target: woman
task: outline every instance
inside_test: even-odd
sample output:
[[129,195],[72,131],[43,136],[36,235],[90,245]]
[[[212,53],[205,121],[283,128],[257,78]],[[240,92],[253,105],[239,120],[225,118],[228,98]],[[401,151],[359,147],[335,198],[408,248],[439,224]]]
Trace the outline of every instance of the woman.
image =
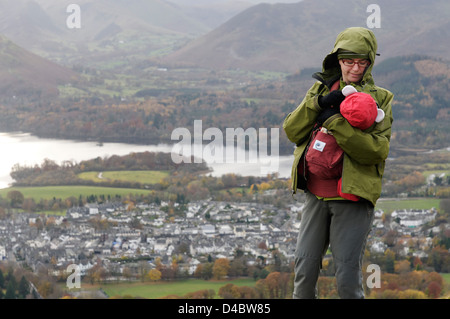
[[[362,260],[366,240],[372,226],[374,206],[381,193],[381,181],[388,152],[393,119],[391,105],[394,94],[375,85],[371,72],[375,61],[377,42],[373,32],[365,28],[356,27],[346,29],[338,35],[333,50],[324,58],[322,71],[313,75],[318,81],[310,88],[300,105],[286,117],[283,126],[289,140],[296,144],[292,174],[292,188],[294,193],[299,189],[306,191],[306,202],[303,211],[296,252],[295,267],[294,298],[317,298],[316,285],[320,270],[322,259],[330,244],[336,270],[336,275],[339,297],[344,298],[364,298],[364,290],[362,284]],[[341,91],[343,87],[350,84],[358,91],[370,94],[385,113],[385,119],[363,131],[351,126],[339,112],[339,106],[344,97]],[[334,171],[331,177],[326,177],[310,174],[313,163],[309,163],[306,155],[312,134],[319,128],[333,136],[343,153],[337,176]],[[342,178],[342,185],[340,190],[344,193],[354,195],[360,200],[356,201],[347,200],[339,196],[337,189],[338,181]]]

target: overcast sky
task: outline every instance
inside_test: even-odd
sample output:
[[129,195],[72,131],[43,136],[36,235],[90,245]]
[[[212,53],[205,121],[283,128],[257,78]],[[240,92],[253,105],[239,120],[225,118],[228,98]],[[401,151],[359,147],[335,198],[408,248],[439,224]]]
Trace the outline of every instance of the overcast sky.
[[300,0],[166,0],[177,4],[188,4],[193,5],[200,4],[215,3],[240,2],[257,4],[260,3],[294,3],[302,1]]

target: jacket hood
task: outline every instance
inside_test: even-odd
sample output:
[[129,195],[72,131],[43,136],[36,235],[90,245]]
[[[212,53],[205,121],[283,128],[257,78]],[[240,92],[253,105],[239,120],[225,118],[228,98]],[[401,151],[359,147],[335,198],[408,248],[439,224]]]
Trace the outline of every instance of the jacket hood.
[[361,84],[363,85],[369,82],[373,82],[371,73],[375,60],[377,48],[377,42],[374,34],[371,30],[361,27],[351,27],[343,31],[338,35],[333,50],[324,58],[322,66],[322,72],[316,73],[312,76],[318,79],[322,79],[325,84],[330,87],[332,83],[341,77],[341,70],[337,56],[338,56],[338,50],[341,49],[354,52],[354,53],[368,55],[370,62],[371,62],[365,71]]

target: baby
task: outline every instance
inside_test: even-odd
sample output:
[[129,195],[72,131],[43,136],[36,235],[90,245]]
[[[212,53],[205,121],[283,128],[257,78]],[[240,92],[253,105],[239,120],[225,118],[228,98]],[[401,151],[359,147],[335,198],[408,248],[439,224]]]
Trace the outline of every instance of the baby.
[[[342,90],[342,92],[345,97],[344,101],[340,104],[340,112],[345,119],[354,127],[364,130],[372,126],[374,122],[379,123],[384,119],[385,115],[384,111],[378,107],[374,99],[368,93],[358,92],[352,85],[347,85]],[[338,182],[338,194],[342,197],[354,201],[359,200],[359,197],[355,195],[342,192],[342,178],[340,178]]]
[[375,122],[379,123],[384,119],[385,115],[384,111],[378,107],[374,99],[369,94],[357,91],[353,86],[347,85],[342,90],[343,95],[346,97],[340,106],[340,112],[345,119],[353,126],[364,130],[370,127]]

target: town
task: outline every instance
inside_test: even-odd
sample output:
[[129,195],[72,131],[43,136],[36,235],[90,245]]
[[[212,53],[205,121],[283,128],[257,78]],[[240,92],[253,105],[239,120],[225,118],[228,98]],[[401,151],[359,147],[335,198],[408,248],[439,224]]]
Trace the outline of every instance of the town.
[[[64,216],[56,216],[22,213],[14,214],[13,218],[0,220],[0,259],[4,262],[16,262],[36,273],[43,271],[56,278],[67,274],[69,265],[77,265],[82,277],[86,276],[93,267],[100,264],[105,270],[102,280],[129,280],[156,267],[157,262],[170,266],[176,256],[178,275],[185,278],[194,276],[198,265],[210,260],[222,258],[233,260],[238,252],[246,256],[246,265],[255,265],[263,262],[267,265],[276,263],[276,257],[287,267],[293,262],[298,229],[301,222],[299,217],[304,204],[300,201],[281,209],[271,204],[237,202],[233,203],[208,200],[199,200],[183,204],[163,202],[158,203],[129,205],[121,202],[113,202],[69,208]],[[434,208],[429,210],[395,211],[388,218],[380,209],[375,212],[373,228],[366,248],[373,254],[384,254],[387,249],[395,250],[399,257],[413,256],[426,261],[432,246],[433,235],[450,229],[449,223],[434,225],[437,212]],[[175,216],[168,214],[169,207],[184,212]],[[280,254],[272,254],[274,250]]]

